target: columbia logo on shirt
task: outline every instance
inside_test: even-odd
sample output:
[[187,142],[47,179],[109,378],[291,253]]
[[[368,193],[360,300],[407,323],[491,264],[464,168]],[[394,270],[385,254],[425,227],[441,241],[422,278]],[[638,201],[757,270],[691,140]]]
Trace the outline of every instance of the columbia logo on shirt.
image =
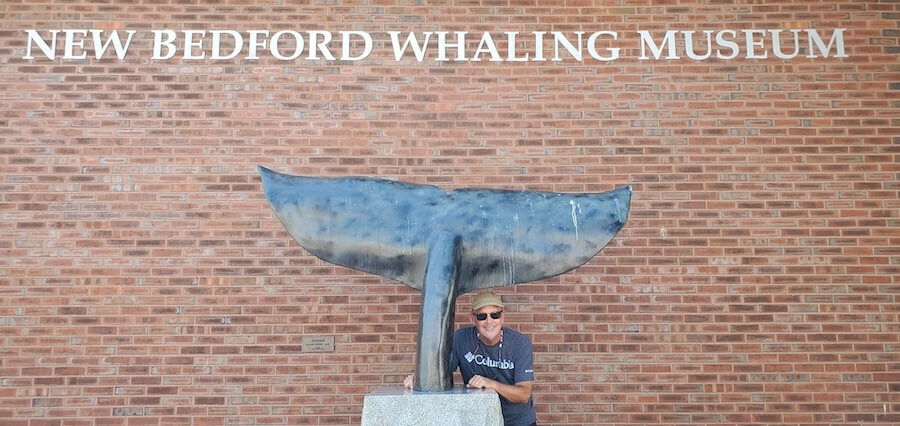
[[472,352],[468,352],[465,356],[465,359],[470,363],[474,362],[479,365],[506,370],[511,370],[515,368],[514,362],[507,360],[495,360],[484,356],[480,354],[472,354]]

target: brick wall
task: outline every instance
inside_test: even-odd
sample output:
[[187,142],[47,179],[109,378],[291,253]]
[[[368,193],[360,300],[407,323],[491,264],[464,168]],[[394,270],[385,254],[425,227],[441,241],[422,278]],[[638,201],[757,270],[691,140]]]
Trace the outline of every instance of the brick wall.
[[[629,183],[635,190],[629,224],[602,253],[571,274],[500,290],[509,303],[507,323],[531,336],[536,352],[535,404],[542,424],[777,424],[900,424],[900,241],[898,189],[898,3],[850,1],[718,1],[668,6],[637,1],[441,1],[422,8],[407,1],[229,1],[5,1],[0,6],[0,422],[11,425],[154,424],[358,424],[364,395],[379,386],[398,384],[413,368],[419,293],[402,285],[321,262],[292,242],[263,199],[256,164],[295,174],[326,176],[367,175],[456,188],[468,186],[563,191],[601,191]],[[617,31],[621,57],[615,61],[477,62],[394,61],[385,31],[503,31]],[[374,52],[362,61],[247,59],[151,60],[151,29],[357,30],[374,34]],[[816,28],[826,37],[843,27],[847,58],[807,58],[808,45],[796,59],[642,59],[637,31],[780,29]],[[138,31],[126,59],[25,59],[26,31],[69,28]],[[302,352],[303,336],[335,336],[334,353]]]

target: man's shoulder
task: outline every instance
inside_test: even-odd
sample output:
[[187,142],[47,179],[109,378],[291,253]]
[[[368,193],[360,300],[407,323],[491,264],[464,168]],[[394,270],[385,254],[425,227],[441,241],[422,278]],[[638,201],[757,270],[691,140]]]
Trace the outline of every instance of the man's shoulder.
[[508,328],[504,327],[503,329],[504,335],[504,339],[509,339],[508,341],[530,346],[531,342],[529,337],[513,329]]
[[464,327],[459,329],[454,332],[454,339],[461,338],[465,338],[469,336],[475,336],[474,327],[472,326],[468,326],[470,327]]

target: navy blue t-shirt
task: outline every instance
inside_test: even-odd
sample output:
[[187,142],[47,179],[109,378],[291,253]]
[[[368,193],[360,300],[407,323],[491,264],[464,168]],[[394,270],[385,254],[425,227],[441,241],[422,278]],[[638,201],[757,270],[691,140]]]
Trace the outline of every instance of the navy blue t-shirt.
[[[525,335],[510,329],[502,328],[502,343],[492,346],[487,346],[478,339],[476,327],[468,327],[456,331],[453,337],[450,365],[451,373],[458,367],[466,384],[476,374],[511,386],[521,382],[534,380],[532,343]],[[530,425],[536,422],[536,413],[533,406],[533,397],[525,403],[513,403],[500,396],[501,408],[506,426]]]

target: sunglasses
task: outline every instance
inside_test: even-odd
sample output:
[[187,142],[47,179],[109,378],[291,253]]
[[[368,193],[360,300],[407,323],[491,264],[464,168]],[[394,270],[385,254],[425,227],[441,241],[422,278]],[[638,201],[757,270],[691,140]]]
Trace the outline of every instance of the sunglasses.
[[499,319],[504,311],[497,311],[495,312],[491,312],[490,314],[486,313],[482,313],[474,314],[475,318],[479,321],[485,321],[487,318],[489,314],[492,319]]

